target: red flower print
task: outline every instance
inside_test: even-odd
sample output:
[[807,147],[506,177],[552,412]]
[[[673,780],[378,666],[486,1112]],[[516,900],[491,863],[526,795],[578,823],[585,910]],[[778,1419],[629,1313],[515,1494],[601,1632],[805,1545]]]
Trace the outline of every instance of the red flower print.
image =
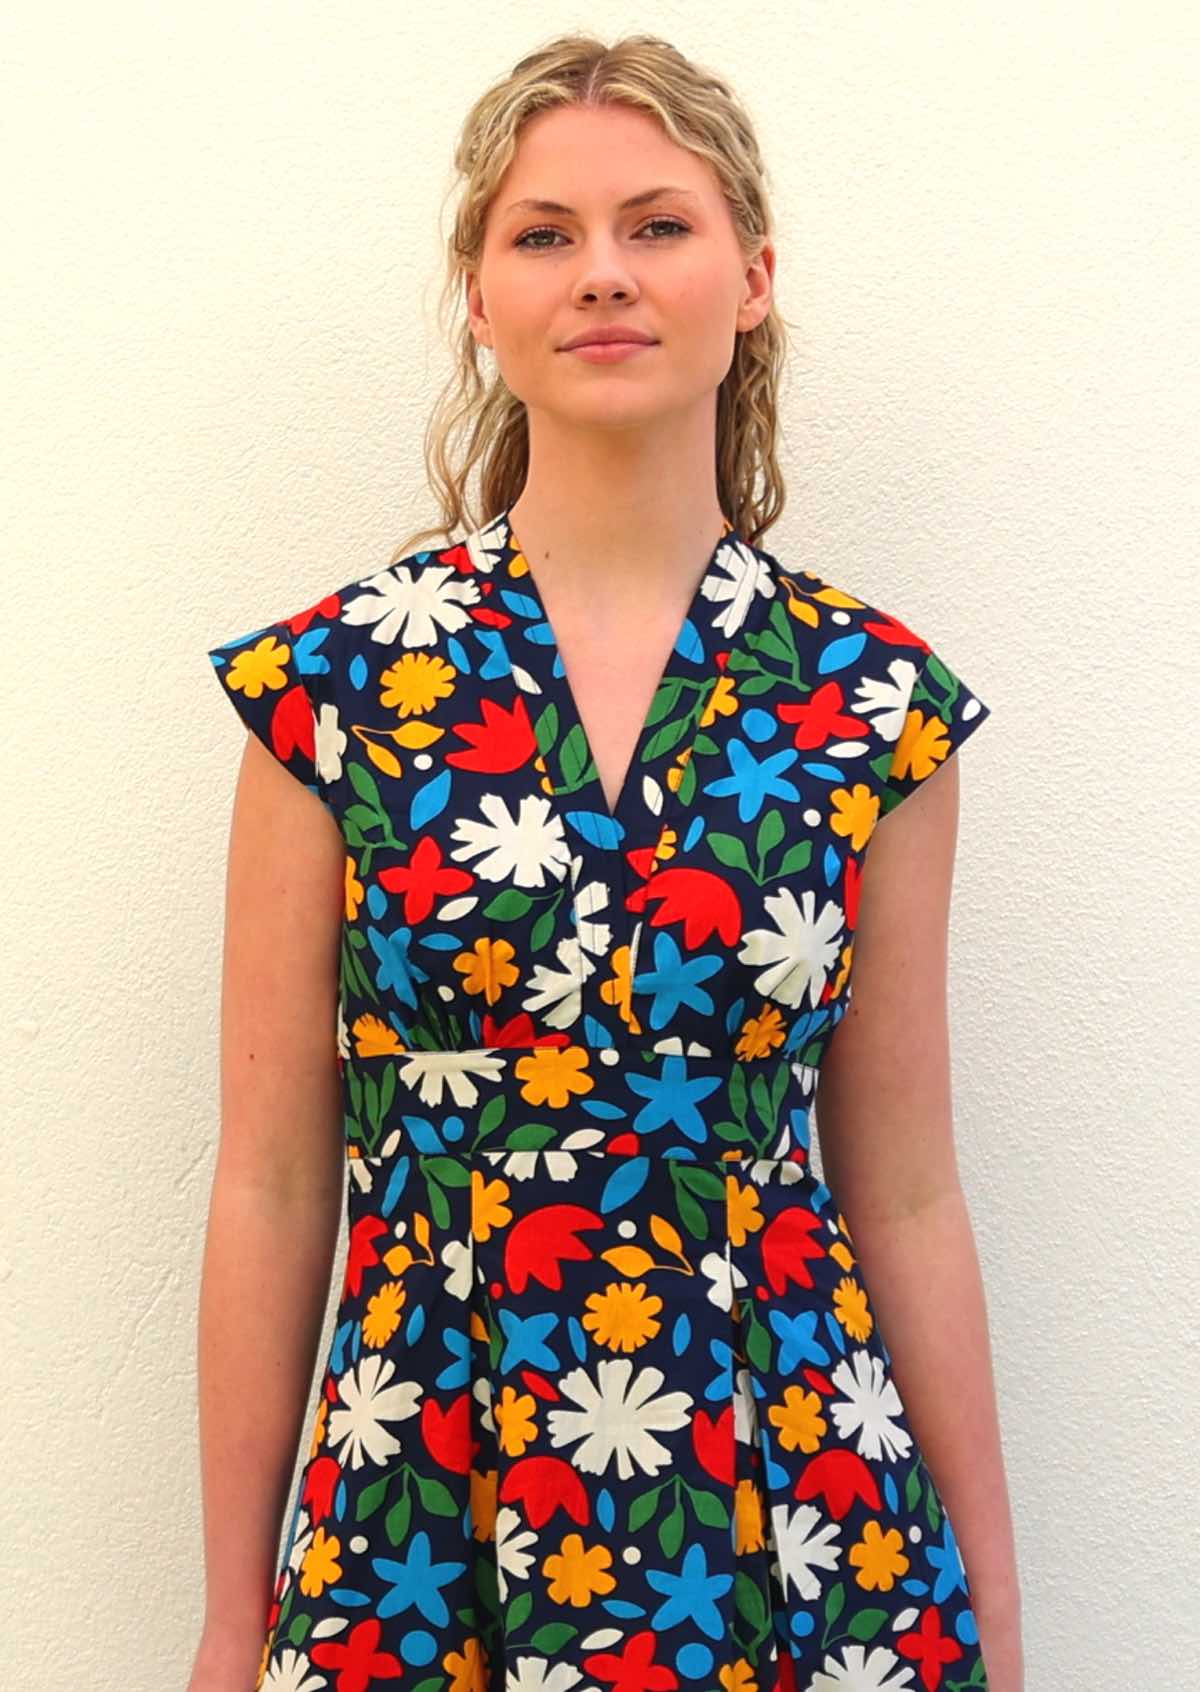
[[936,1605],[930,1604],[922,1614],[919,1629],[901,1635],[895,1645],[900,1655],[919,1662],[919,1675],[926,1692],[936,1692],[942,1682],[942,1670],[945,1665],[963,1657],[963,1646],[942,1631],[940,1611]]
[[378,882],[387,892],[404,894],[404,919],[410,926],[424,921],[434,908],[435,899],[465,892],[474,884],[475,877],[468,871],[445,865],[441,846],[432,836],[424,835],[414,846],[405,865],[381,869],[378,875]]
[[398,1679],[405,1673],[401,1660],[393,1654],[378,1649],[382,1626],[376,1618],[362,1620],[353,1628],[345,1644],[329,1641],[319,1641],[311,1646],[309,1654],[312,1662],[318,1667],[338,1671],[334,1682],[335,1692],[367,1692],[376,1681]]

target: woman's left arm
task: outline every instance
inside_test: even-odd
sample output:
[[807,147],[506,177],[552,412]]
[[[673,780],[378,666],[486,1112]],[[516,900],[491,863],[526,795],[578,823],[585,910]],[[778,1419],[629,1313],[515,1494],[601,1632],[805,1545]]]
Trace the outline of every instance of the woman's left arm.
[[917,1442],[950,1517],[967,1572],[991,1692],[1020,1692],[1023,1684],[1019,1581],[996,1402],[984,1289],[954,1149],[947,1008],[948,923],[958,817],[958,761],[952,757],[876,826],[865,863],[854,946],[851,1001],[822,1061],[816,1108],[822,1171],[847,1225],[879,1327],[892,1359],[892,1374]]

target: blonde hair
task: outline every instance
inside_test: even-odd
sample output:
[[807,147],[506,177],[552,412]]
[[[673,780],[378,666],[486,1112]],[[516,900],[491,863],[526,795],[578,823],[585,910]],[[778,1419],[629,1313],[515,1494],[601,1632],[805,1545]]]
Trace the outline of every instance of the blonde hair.
[[[507,386],[499,372],[487,383],[479,371],[479,348],[466,317],[464,278],[478,268],[489,205],[514,156],[522,127],[532,116],[559,106],[625,105],[656,117],[671,140],[709,161],[721,184],[745,258],[757,256],[773,229],[765,188],[766,170],[748,117],[726,83],[663,40],[647,34],[628,35],[610,46],[583,32],[563,33],[519,61],[507,75],[477,99],[465,118],[453,158],[462,192],[447,253],[447,271],[439,308],[440,325],[457,304],[462,320],[455,332],[458,365],[435,404],[426,429],[425,462],[429,485],[440,503],[444,524],[417,531],[395,550],[393,565],[422,541],[472,530],[514,503],[527,479],[528,433],[525,405]],[[730,368],[718,389],[715,444],[718,499],[727,517],[748,541],[757,543],[782,512],[787,497],[776,454],[778,388],[788,349],[785,322],[773,302],[761,323],[737,335]],[[469,508],[465,484],[478,465],[483,512],[478,518]]]

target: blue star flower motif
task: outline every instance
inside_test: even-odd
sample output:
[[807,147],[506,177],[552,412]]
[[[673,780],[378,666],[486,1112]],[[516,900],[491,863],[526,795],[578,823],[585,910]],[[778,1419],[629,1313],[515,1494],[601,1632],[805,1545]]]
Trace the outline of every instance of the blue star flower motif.
[[714,956],[698,956],[685,964],[675,939],[664,931],[655,936],[653,970],[636,972],[631,989],[636,993],[648,992],[654,995],[649,1017],[650,1026],[658,1030],[674,1020],[681,1004],[687,1004],[706,1016],[713,1014],[715,1006],[711,995],[698,985],[724,968],[722,959]]
[[707,1118],[696,1106],[722,1084],[721,1077],[703,1076],[688,1080],[686,1059],[678,1055],[667,1055],[661,1077],[633,1074],[626,1077],[630,1089],[648,1102],[636,1114],[632,1123],[635,1133],[646,1134],[668,1124],[674,1125],[690,1139],[700,1144],[708,1137]]
[[726,1624],[716,1603],[717,1598],[728,1592],[735,1577],[730,1573],[708,1575],[705,1548],[698,1542],[689,1545],[679,1573],[657,1569],[646,1569],[646,1581],[656,1592],[670,1594],[650,1618],[651,1626],[658,1632],[684,1622],[694,1622],[707,1637],[719,1641],[725,1637]]
[[782,772],[795,763],[800,753],[794,748],[787,748],[760,760],[741,738],[735,737],[729,742],[728,755],[733,774],[706,784],[704,794],[720,797],[732,794],[737,795],[739,821],[746,823],[756,820],[764,804],[772,798],[796,802],[801,795],[795,785],[782,777]]
[[390,1585],[390,1589],[377,1604],[377,1614],[384,1619],[416,1605],[424,1619],[435,1625],[445,1625],[449,1619],[449,1609],[439,1590],[465,1571],[467,1565],[463,1561],[430,1562],[431,1541],[428,1532],[422,1529],[413,1535],[407,1561],[380,1557],[372,1558],[372,1566],[377,1575]]

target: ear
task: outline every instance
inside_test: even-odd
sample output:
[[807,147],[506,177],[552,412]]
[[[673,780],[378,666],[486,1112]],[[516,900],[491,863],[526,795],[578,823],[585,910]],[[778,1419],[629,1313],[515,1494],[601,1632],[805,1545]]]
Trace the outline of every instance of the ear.
[[773,296],[773,282],[776,256],[774,248],[769,242],[765,242],[757,255],[747,267],[745,275],[745,286],[737,317],[736,328],[740,331],[751,329],[763,320],[770,309]]
[[467,272],[465,277],[464,292],[468,316],[468,324],[477,342],[484,347],[492,348],[490,327],[485,312],[477,272]]

